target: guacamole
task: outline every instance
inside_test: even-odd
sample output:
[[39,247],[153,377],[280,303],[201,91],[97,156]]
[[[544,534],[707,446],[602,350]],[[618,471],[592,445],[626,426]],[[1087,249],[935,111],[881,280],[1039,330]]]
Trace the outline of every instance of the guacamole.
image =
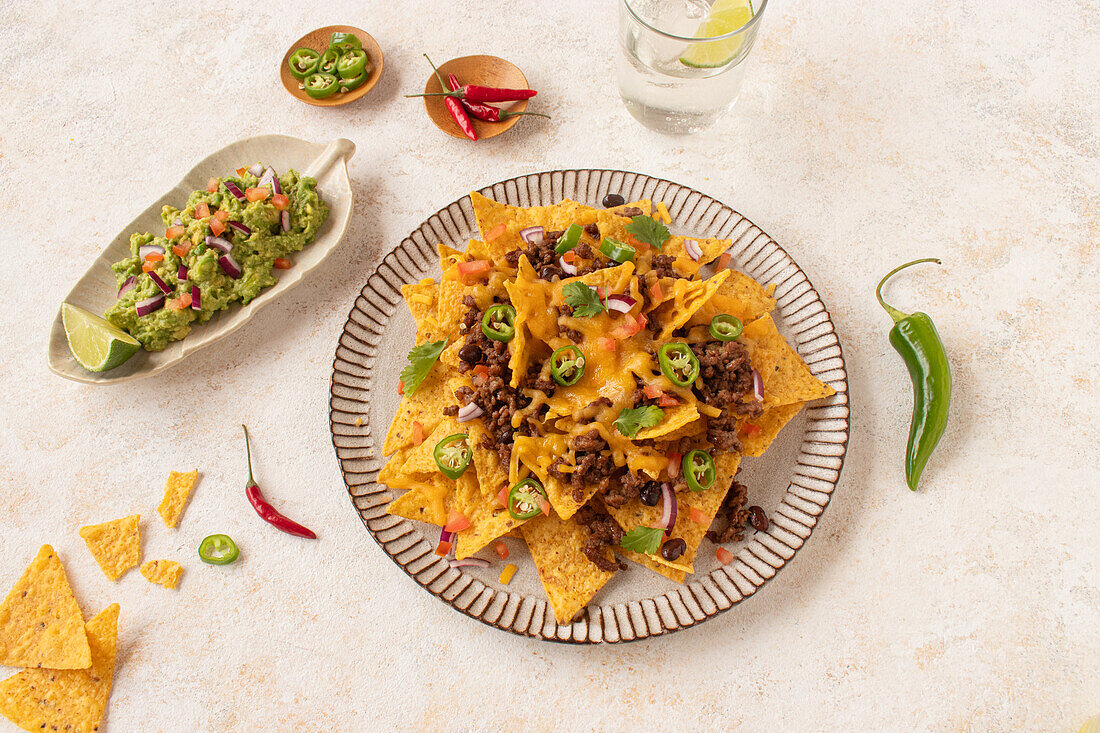
[[[112,265],[120,290],[118,300],[105,313],[106,320],[129,333],[148,351],[161,351],[171,342],[185,338],[193,322],[206,323],[217,310],[227,309],[234,301],[245,305],[278,280],[272,273],[276,261],[310,244],[328,215],[328,206],[317,194],[315,178],[301,176],[292,169],[278,177],[278,188],[270,181],[274,173],[269,168],[267,181],[242,168],[237,176],[211,180],[207,190],[193,191],[182,210],[165,205],[161,213],[166,229],[165,236],[143,233],[134,234],[130,241],[131,256]],[[282,190],[277,196],[271,189]]]

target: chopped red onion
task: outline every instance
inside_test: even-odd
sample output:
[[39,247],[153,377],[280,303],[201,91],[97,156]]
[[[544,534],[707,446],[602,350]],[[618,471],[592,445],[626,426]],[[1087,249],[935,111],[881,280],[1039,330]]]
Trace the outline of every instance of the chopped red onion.
[[578,271],[575,264],[569,263],[564,260],[564,256],[559,257],[559,264],[563,271],[568,275],[572,276],[576,276]]
[[261,163],[257,162],[249,167],[248,171],[252,176],[258,177],[264,172],[264,168]]
[[201,289],[198,285],[193,285],[191,291],[191,299],[192,297],[191,308],[194,310],[201,310]]
[[147,315],[163,307],[165,301],[165,297],[162,293],[150,298],[137,302],[135,305],[137,316],[140,317]]
[[210,235],[206,235],[205,243],[209,246],[219,250],[224,254],[229,254],[232,249],[233,245],[231,242],[223,238]]
[[288,210],[284,209],[281,213],[281,226],[284,233],[290,231],[290,216]]
[[638,302],[633,298],[629,296],[621,294],[613,294],[607,297],[607,307],[611,310],[621,313],[627,313]]
[[489,567],[490,563],[489,561],[479,558],[471,558],[473,557],[460,560],[450,560],[448,565],[452,568],[471,567]]
[[135,286],[137,280],[137,276],[129,276],[123,283],[118,290],[117,297],[119,299],[128,292]]
[[520,237],[529,244],[538,245],[542,243],[546,232],[542,226],[532,226],[524,229],[520,231]]
[[182,281],[187,280],[189,271],[189,269],[186,265],[180,264],[177,270],[177,280]]
[[685,239],[684,244],[685,250],[693,261],[698,261],[703,255],[702,249],[697,241],[692,239]]
[[661,486],[663,504],[661,518],[657,527],[664,528],[666,537],[670,534],[676,523],[678,511],[676,499],[670,483],[664,482]]
[[218,259],[218,263],[224,273],[234,279],[240,278],[243,273],[239,265],[230,254],[226,253]]
[[246,237],[250,236],[252,230],[246,225],[240,221],[232,220],[226,222],[227,226]]
[[226,180],[222,182],[226,188],[238,201],[243,202],[247,199],[238,186],[231,181]]
[[139,247],[138,255],[140,259],[145,259],[150,254],[158,254],[163,255],[167,252],[163,247],[153,244],[147,244]]
[[455,533],[442,529],[439,542],[446,542],[451,543],[454,541],[454,537]]
[[263,175],[258,182],[257,187],[261,187],[267,185],[271,185],[273,194],[281,194],[282,192],[281,186],[277,175],[273,168],[269,167],[263,171]]
[[154,270],[150,270],[148,274],[152,280],[165,295],[169,295],[172,293],[172,289],[165,282]]
[[482,408],[475,403],[469,403],[460,409],[458,413],[458,422],[465,422],[480,417],[483,413]]
[[183,224],[182,220],[178,217],[177,217],[173,220],[173,224],[176,226],[182,226]]
[[764,398],[764,389],[762,377],[756,369],[752,369],[752,373],[754,396],[757,401],[763,402]]

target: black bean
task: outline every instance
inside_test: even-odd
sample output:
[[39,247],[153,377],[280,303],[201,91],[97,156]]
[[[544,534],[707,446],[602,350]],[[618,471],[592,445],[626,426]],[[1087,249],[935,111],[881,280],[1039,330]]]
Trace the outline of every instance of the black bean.
[[686,543],[684,539],[680,538],[674,538],[665,542],[661,548],[661,555],[664,560],[671,562],[680,558],[686,550]]
[[482,355],[480,347],[475,343],[468,343],[459,350],[459,358],[470,364],[475,364],[481,359]]
[[651,506],[656,506],[660,501],[662,495],[660,483],[655,481],[651,481],[644,484],[640,490],[640,500],[644,505]]
[[766,531],[769,527],[769,521],[763,509],[758,506],[752,506],[748,508],[750,524],[758,531]]
[[542,268],[540,272],[540,278],[547,281],[551,281],[560,274],[561,270],[556,264],[552,265],[548,265]]
[[611,208],[623,205],[625,203],[625,199],[620,194],[614,193],[609,193],[602,199],[602,204],[604,208]]

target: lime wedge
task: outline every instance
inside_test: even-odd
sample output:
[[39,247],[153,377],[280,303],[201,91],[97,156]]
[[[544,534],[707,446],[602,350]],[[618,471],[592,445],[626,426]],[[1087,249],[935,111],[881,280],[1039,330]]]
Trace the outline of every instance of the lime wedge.
[[[741,28],[753,18],[752,0],[717,0],[711,6],[706,18],[694,34],[694,38],[711,38],[721,36]],[[680,59],[684,65],[695,68],[716,68],[726,65],[735,58],[742,48],[744,40],[743,34],[725,40],[702,43],[694,43]]]
[[79,364],[87,370],[94,372],[101,372],[116,368],[133,356],[141,347],[140,343],[128,334],[112,325],[104,319],[80,308],[63,303],[61,309],[63,324],[71,351]]

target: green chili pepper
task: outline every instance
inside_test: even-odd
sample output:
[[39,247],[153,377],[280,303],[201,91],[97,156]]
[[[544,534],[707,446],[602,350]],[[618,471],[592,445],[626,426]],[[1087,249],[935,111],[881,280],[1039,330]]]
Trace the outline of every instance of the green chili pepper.
[[901,270],[920,263],[931,262],[942,264],[938,258],[924,258],[905,263],[890,271],[878,284],[875,297],[896,323],[889,333],[890,343],[901,356],[909,371],[914,391],[913,413],[908,441],[905,466],[907,483],[911,490],[916,490],[922,473],[945,429],[948,421],[952,384],[951,372],[944,345],[931,318],[923,312],[907,314],[887,304],[882,298],[881,291],[887,280]]
[[622,263],[633,260],[635,255],[635,249],[632,247],[610,237],[606,237],[600,242],[599,250],[608,257],[617,262]]
[[568,345],[555,350],[550,357],[551,375],[555,382],[562,386],[571,386],[577,383],[583,375],[585,370],[585,358],[583,352],[575,345]]
[[320,58],[315,72],[335,75],[338,63],[341,53],[330,46]]
[[470,464],[472,452],[468,444],[468,434],[452,434],[439,441],[434,448],[433,455],[435,462],[442,473],[450,479],[457,479],[463,474]]
[[231,538],[224,534],[214,534],[203,539],[198,550],[201,560],[207,564],[224,565],[233,563],[239,556],[239,549]]
[[318,52],[310,48],[303,47],[294,51],[288,60],[288,64],[291,75],[298,80],[304,79],[316,70],[321,56]]
[[694,449],[685,454],[682,459],[682,471],[689,489],[694,492],[704,491],[712,486],[716,478],[716,470],[714,460],[710,454],[700,449]]
[[575,248],[579,242],[584,229],[579,225],[574,223],[570,225],[559,239],[555,247],[555,253],[560,255]]
[[355,34],[340,32],[333,32],[330,37],[330,46],[346,45],[348,49],[362,49],[362,43],[360,39]]
[[692,385],[700,373],[700,363],[691,349],[685,342],[673,342],[661,346],[658,352],[658,359],[663,374],[678,387],[688,387]]
[[369,71],[363,71],[358,76],[351,78],[339,80],[340,92],[349,92],[361,86],[365,82],[369,75]]
[[516,309],[511,305],[498,303],[487,309],[482,319],[481,328],[483,334],[487,337],[496,341],[507,342],[515,336],[515,327]]
[[343,79],[353,78],[362,73],[365,69],[367,61],[367,56],[365,52],[360,49],[352,49],[345,52],[339,57],[336,68],[338,76]]
[[530,519],[542,513],[541,506],[545,504],[547,495],[545,490],[532,476],[518,483],[510,489],[507,508],[512,517],[522,520]]
[[717,340],[726,342],[736,340],[741,334],[743,330],[743,324],[739,319],[732,315],[723,313],[713,317],[709,326],[709,330],[711,337]]
[[336,93],[339,88],[339,81],[336,76],[330,73],[322,73],[318,72],[310,75],[304,80],[304,87],[307,94],[310,98],[321,99],[326,98]]

